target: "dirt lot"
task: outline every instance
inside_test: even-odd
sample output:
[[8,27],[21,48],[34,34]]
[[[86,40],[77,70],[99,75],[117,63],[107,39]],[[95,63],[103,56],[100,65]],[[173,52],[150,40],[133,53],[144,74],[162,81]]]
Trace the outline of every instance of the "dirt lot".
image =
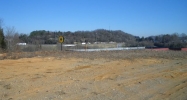
[[[77,52],[49,53],[45,52],[41,53],[36,53],[28,54],[28,53],[21,55],[20,53],[11,55],[5,54],[0,61],[0,100],[148,100],[159,100],[163,99],[170,100],[187,100],[187,52],[176,51],[119,51],[117,52],[85,52],[87,53]],[[31,57],[32,54],[35,57]]]

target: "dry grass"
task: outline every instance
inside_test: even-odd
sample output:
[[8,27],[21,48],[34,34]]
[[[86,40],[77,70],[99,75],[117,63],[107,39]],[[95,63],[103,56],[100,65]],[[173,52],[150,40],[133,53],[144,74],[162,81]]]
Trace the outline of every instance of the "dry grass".
[[100,58],[107,59],[128,59],[133,60],[135,58],[159,58],[170,59],[174,59],[187,58],[187,52],[183,51],[160,51],[142,50],[128,50],[124,51],[108,51],[90,52],[84,52],[66,51],[46,51],[28,52],[13,52],[5,53],[0,55],[0,60],[7,59],[18,59],[23,58],[40,57],[45,57],[49,56],[54,57],[58,59],[65,58],[77,58],[92,59],[96,59]]

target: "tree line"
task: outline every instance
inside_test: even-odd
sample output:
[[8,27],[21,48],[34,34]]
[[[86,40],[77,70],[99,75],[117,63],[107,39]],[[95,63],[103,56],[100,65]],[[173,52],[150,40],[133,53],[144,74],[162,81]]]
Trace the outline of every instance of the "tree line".
[[58,42],[58,37],[60,36],[64,36],[65,40],[64,44],[69,44],[85,42],[87,43],[104,42],[110,42],[125,43],[127,47],[128,46],[137,46],[156,47],[161,47],[174,48],[178,48],[187,47],[187,35],[184,33],[180,34],[176,33],[170,34],[166,34],[154,36],[145,37],[134,36],[120,30],[114,30],[96,29],[98,30],[90,31],[81,31],[71,32],[69,31],[65,32],[57,31],[59,32],[46,31],[44,30],[32,31],[29,35],[25,34],[20,34],[19,36],[20,42],[23,42],[31,44],[57,44]]
[[45,31],[46,30],[33,31],[29,34],[31,35],[22,34],[21,33],[20,38],[23,42],[30,43],[35,43],[36,41],[42,44],[56,44],[58,41],[58,37],[60,36],[64,36],[65,40],[65,42],[63,43],[69,44],[85,42],[89,43],[100,42],[122,42],[135,41],[135,39],[133,35],[126,33],[120,30],[112,31],[114,30],[97,29],[98,30],[90,31],[79,31],[71,32],[69,31],[65,32],[57,31],[59,32]]

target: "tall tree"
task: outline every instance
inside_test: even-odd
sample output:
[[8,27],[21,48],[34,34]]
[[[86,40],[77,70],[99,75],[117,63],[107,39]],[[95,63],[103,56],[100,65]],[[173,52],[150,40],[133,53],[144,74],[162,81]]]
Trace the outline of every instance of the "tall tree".
[[15,44],[19,43],[19,34],[17,33],[15,28],[13,27],[6,27],[6,32],[5,30],[6,34],[5,36],[8,43],[7,46],[9,51],[13,51],[17,50],[17,45]]
[[6,44],[4,35],[2,26],[3,24],[3,22],[0,18],[0,49],[4,49],[2,50],[6,49]]
[[3,30],[4,29],[0,28],[0,48],[4,50],[5,49],[6,49],[5,37],[4,36]]

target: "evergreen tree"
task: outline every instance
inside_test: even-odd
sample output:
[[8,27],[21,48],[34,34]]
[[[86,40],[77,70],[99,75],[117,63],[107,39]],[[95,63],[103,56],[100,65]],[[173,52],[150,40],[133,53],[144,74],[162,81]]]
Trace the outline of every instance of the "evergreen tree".
[[0,28],[0,49],[4,49],[2,50],[6,49],[5,37],[4,36],[3,29]]

